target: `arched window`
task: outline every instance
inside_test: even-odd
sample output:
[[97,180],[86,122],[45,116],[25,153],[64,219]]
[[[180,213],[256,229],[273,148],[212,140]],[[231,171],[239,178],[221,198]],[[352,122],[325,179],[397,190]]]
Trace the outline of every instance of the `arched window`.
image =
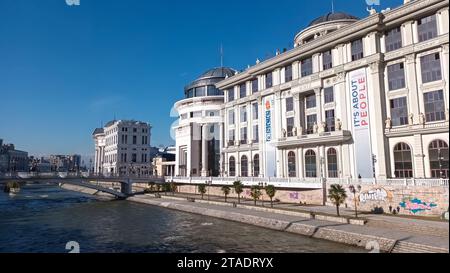
[[394,151],[395,173],[395,177],[398,178],[412,178],[413,176],[413,170],[412,157],[411,150],[409,145],[405,143],[399,143],[394,147]]
[[241,176],[243,177],[247,177],[248,175],[248,160],[247,156],[243,155],[241,158]]
[[288,153],[288,173],[289,177],[296,177],[296,157],[295,153],[291,151],[291,152]]
[[337,178],[338,176],[338,170],[337,157],[337,153],[335,149],[334,148],[330,148],[327,153],[327,161],[328,177],[331,178]]
[[260,161],[259,156],[257,153],[254,157],[253,164],[253,176],[255,177],[259,177],[260,171]]
[[449,148],[447,143],[441,140],[434,140],[429,146],[429,155],[431,174],[432,178],[449,178]]
[[233,177],[236,176],[236,164],[235,159],[234,157],[230,157],[229,160],[229,176]]
[[316,153],[312,150],[308,150],[305,155],[305,161],[306,177],[317,177],[317,170],[316,157]]

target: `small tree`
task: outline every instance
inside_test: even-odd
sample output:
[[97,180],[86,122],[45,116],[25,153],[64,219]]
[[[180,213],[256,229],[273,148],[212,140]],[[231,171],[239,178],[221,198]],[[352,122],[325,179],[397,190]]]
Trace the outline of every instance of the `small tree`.
[[270,198],[271,206],[273,209],[273,197],[275,196],[276,192],[276,190],[274,186],[272,185],[268,185],[265,187],[265,191],[269,198]]
[[161,191],[161,185],[160,184],[156,184],[156,191],[159,192]]
[[242,194],[244,186],[243,185],[241,181],[235,181],[233,184],[234,190],[235,192],[238,196],[238,203],[240,203],[240,195]]
[[251,189],[251,193],[250,191],[251,197],[252,197],[254,201],[254,205],[256,206],[257,199],[258,201],[259,199],[260,198],[262,194],[261,190],[259,186],[252,186]]
[[346,191],[345,190],[341,185],[337,184],[332,184],[328,192],[328,198],[332,201],[335,206],[336,204],[337,214],[339,217],[340,215],[339,207],[345,202],[345,201],[347,197]]
[[170,189],[172,193],[173,196],[177,190],[177,185],[173,182],[171,182],[170,187]]
[[168,194],[166,193],[171,191],[171,184],[169,183],[164,183],[163,185],[163,189],[165,193],[166,196]]
[[149,185],[150,188],[150,191],[153,191],[156,183],[155,182],[151,182],[147,184]]
[[204,197],[205,192],[206,194],[207,188],[206,190],[206,185],[202,184],[198,185],[198,190],[201,195],[202,200]]
[[222,187],[222,191],[224,194],[225,198],[225,202],[227,202],[227,196],[229,195],[230,191],[231,190],[229,186],[224,186]]

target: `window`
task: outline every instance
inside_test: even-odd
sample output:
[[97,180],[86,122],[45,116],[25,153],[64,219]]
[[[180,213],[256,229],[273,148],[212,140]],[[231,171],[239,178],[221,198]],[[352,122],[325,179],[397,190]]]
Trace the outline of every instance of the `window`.
[[313,178],[313,177],[317,177],[316,155],[313,150],[308,150],[305,155],[305,169],[306,177]]
[[285,82],[289,82],[292,81],[293,77],[292,76],[292,65],[289,65],[285,67]]
[[195,97],[199,97],[207,95],[206,94],[206,87],[204,86],[200,86],[202,87],[196,87],[195,90]]
[[227,90],[228,96],[228,102],[230,102],[234,100],[234,88],[231,88]]
[[214,86],[211,85],[207,87],[207,95],[210,96],[221,96],[223,95],[223,91],[222,91],[218,89]]
[[439,53],[434,53],[436,54],[432,54],[421,57],[421,68],[422,82],[425,83],[441,80],[442,78],[441,68],[440,57]]
[[404,143],[399,143],[394,147],[394,151],[395,173],[395,177],[398,178],[412,178],[413,176],[413,170],[412,159],[411,150],[408,144]]
[[259,91],[258,88],[258,79],[253,79],[252,82],[252,93],[255,93]]
[[335,149],[334,148],[330,148],[327,152],[327,161],[328,177],[331,178],[336,178],[338,177],[337,158],[337,153]]
[[246,106],[244,106],[240,108],[240,122],[247,122],[247,110]]
[[241,177],[247,177],[248,175],[248,160],[247,156],[243,155],[241,158]]
[[137,136],[133,136],[133,145],[136,145],[137,143]]
[[386,52],[389,52],[394,50],[399,49],[402,47],[402,40],[401,31],[401,27],[396,27],[396,28],[389,30],[385,35],[385,42]]
[[310,96],[305,97],[306,107],[308,109],[317,107],[316,106],[316,97],[313,93],[313,95],[308,95]]
[[190,89],[186,91],[186,98],[192,98],[194,95],[194,90],[192,89]]
[[404,64],[402,63],[396,63],[398,64],[394,64],[387,67],[388,80],[388,84],[389,90],[395,90],[400,89],[405,87],[405,79]]
[[244,83],[245,84],[241,84],[239,88],[240,90],[240,98],[242,98],[246,97],[246,93],[247,89],[246,88],[246,84]]
[[449,148],[447,143],[441,140],[434,140],[429,146],[429,155],[431,174],[432,178],[442,178],[449,179]]
[[331,50],[327,51],[322,54],[323,67],[323,70],[331,69],[333,67],[332,60],[332,54]]
[[426,117],[426,121],[429,122],[440,121],[445,120],[445,107],[443,90],[439,90],[437,91],[429,92],[424,94],[425,113]]
[[315,114],[311,115],[309,115],[305,118],[307,119],[306,134],[314,134],[314,125],[316,125],[317,119],[317,115]]
[[312,58],[308,58],[306,59],[301,61],[301,76],[304,77],[312,74],[313,73],[312,62]]
[[402,98],[398,98],[390,100],[391,116],[392,126],[398,126],[407,125],[408,123],[408,115],[407,98],[405,97],[400,97]]
[[252,110],[253,120],[257,120],[259,115],[258,108],[258,103],[253,103],[252,106]]
[[272,72],[268,73],[267,73],[265,77],[266,77],[266,88],[271,88],[273,86],[272,77]]
[[235,123],[235,111],[233,110],[229,110],[228,115],[229,126],[230,125],[234,125]]
[[289,177],[296,177],[296,157],[295,153],[291,151],[291,152],[288,153],[288,173]]
[[294,117],[291,117],[286,119],[287,127],[287,136],[289,137],[293,136],[294,121]]
[[437,37],[437,28],[436,15],[434,14],[432,15],[418,20],[418,32],[419,42],[425,41],[431,39],[435,37]]
[[334,102],[334,88],[332,87],[328,87],[324,89],[324,102],[326,103],[330,103]]
[[240,129],[240,143],[243,144],[247,144],[247,127],[244,127]]
[[134,153],[132,155],[132,162],[135,163],[137,162],[137,155],[138,154]]
[[364,57],[363,48],[363,43],[362,39],[358,39],[360,40],[356,40],[351,43],[351,51],[352,61],[355,61],[363,58]]
[[229,130],[228,135],[228,145],[230,146],[234,146],[235,142],[235,130],[233,129],[231,130]]
[[335,111],[334,109],[332,110],[326,110],[325,113],[325,118],[326,126],[325,131],[328,132],[334,132],[335,130]]
[[229,160],[229,176],[236,176],[236,164],[235,159],[234,157],[230,157]]
[[253,164],[253,175],[254,177],[258,177],[260,173],[260,166],[259,161],[260,163],[259,156],[257,153],[254,157]]
[[286,112],[290,112],[294,110],[294,108],[293,97],[289,97],[288,99],[287,97],[285,101],[286,105]]
[[257,125],[253,125],[253,142],[255,143],[259,143],[259,126]]

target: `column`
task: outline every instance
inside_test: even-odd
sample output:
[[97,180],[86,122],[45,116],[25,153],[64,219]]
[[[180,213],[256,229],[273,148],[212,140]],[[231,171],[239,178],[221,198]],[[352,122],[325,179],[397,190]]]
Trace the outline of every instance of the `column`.
[[219,143],[220,149],[220,161],[219,166],[220,172],[220,176],[224,176],[224,155],[222,151],[225,146],[224,129],[224,123],[221,122],[219,126],[220,130],[220,145]]
[[322,110],[321,89],[319,88],[318,88],[314,89],[314,90],[316,98],[316,108],[317,120],[317,124],[320,128],[320,126],[323,120],[322,117]]
[[[449,64],[449,57],[450,59],[449,52],[449,46],[450,45],[446,44],[442,46],[442,52],[443,72],[442,74],[444,78],[445,82],[445,86],[446,90],[444,90],[444,96],[445,108],[447,112],[449,108],[449,100],[448,93],[450,89],[449,84],[449,76],[448,76],[450,71]],[[448,15],[448,10],[447,13]]]
[[293,97],[294,103],[294,115],[295,113],[294,122],[295,126],[297,129],[297,136],[299,136],[303,133],[300,132],[301,123],[300,116],[300,98],[298,92],[296,95],[295,93]]
[[409,105],[409,112],[414,114],[414,118],[418,118],[420,113],[420,107],[419,109],[420,101],[418,91],[416,64],[416,57],[414,53],[406,56],[406,85],[409,91],[408,97]]
[[413,168],[414,172],[413,176],[416,178],[425,178],[425,171],[424,154],[422,138],[422,134],[415,134],[414,137],[413,147],[412,152],[413,152],[412,157],[413,155],[414,164]]
[[304,164],[303,147],[299,147],[297,150],[298,168],[298,176],[299,178],[303,178],[305,177],[304,172]]
[[208,176],[208,167],[207,148],[208,130],[208,126],[207,124],[203,124],[201,128],[202,132],[202,141],[201,139],[202,145],[202,155],[201,153],[202,159],[201,158],[202,165],[201,176],[205,177]]

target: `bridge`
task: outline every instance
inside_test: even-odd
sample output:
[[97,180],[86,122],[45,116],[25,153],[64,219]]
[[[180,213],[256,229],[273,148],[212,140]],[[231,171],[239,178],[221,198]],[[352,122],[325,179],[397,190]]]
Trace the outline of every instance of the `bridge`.
[[[165,177],[149,176],[130,176],[108,175],[97,175],[86,172],[71,173],[65,172],[43,173],[36,173],[18,172],[16,173],[0,174],[0,184],[10,181],[25,182],[39,182],[59,184],[67,184],[84,187],[113,195],[118,198],[125,198],[132,194],[132,184],[147,183],[153,182],[159,184],[165,183]],[[121,187],[120,192],[110,187],[102,186],[106,183],[120,183]]]

